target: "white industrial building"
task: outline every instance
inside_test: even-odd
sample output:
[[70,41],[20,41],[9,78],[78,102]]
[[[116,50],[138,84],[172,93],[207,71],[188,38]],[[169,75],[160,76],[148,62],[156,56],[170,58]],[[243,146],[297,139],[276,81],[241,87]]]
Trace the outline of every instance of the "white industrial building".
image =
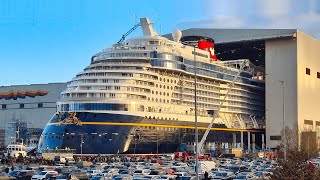
[[[34,128],[43,129],[56,110],[56,102],[60,95],[61,91],[66,90],[66,83],[51,83],[47,84],[38,84],[24,85],[2,86],[0,88],[0,129],[5,129],[6,133],[5,144],[7,144],[11,141],[9,136],[14,136],[14,133],[9,135],[7,133],[10,129],[10,125],[17,122],[24,126],[27,126],[27,128]],[[2,138],[0,141],[4,141]]]

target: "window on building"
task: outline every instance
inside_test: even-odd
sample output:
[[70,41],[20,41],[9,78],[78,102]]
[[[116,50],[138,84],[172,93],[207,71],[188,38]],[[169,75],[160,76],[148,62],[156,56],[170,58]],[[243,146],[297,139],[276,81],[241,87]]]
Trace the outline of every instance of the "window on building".
[[38,103],[38,108],[43,108],[43,103]]
[[7,107],[7,105],[6,104],[2,104],[2,109],[6,109]]
[[306,74],[309,75],[310,75],[311,71],[309,68],[306,68]]
[[20,104],[20,108],[24,108],[25,107],[24,104]]
[[313,121],[311,120],[304,120],[304,124],[311,125],[313,125]]
[[317,72],[317,78],[319,78],[320,80],[320,72]]
[[270,140],[281,140],[281,136],[270,136]]

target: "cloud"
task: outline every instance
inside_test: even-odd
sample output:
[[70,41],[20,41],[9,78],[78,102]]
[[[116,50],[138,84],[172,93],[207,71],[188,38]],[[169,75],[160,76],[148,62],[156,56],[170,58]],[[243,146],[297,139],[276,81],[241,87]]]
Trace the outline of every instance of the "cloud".
[[183,22],[177,25],[181,28],[188,27],[207,28],[205,27],[223,28],[234,28],[245,27],[246,25],[246,20],[242,18],[238,17],[221,17],[219,18],[207,19],[199,20],[195,20],[191,21]]
[[269,18],[277,18],[283,16],[285,16],[289,14],[291,9],[291,0],[258,0],[256,1],[257,11],[258,9],[257,14]]
[[288,29],[299,29],[320,40],[320,14],[318,11],[319,2],[312,0],[298,1],[300,0],[244,0],[240,1],[236,0],[225,0],[221,1],[215,0],[205,2],[206,15],[207,19],[202,19],[185,22],[180,23],[178,26],[184,28],[193,28],[197,27],[202,28],[253,28]]

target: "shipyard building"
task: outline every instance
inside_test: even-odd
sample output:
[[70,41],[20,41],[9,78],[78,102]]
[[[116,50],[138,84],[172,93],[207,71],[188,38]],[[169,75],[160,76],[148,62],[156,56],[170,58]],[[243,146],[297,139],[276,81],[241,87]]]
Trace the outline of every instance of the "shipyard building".
[[[189,29],[182,31],[183,36],[203,36],[215,39],[215,51],[218,59],[222,60],[239,59],[249,59],[257,66],[265,69],[265,73],[263,79],[265,79],[265,108],[266,148],[275,148],[280,144],[283,137],[283,126],[294,131],[298,130],[300,142],[307,142],[311,148],[319,145],[320,131],[320,112],[318,108],[320,100],[320,63],[319,59],[320,55],[320,41],[296,29],[201,29]],[[166,36],[170,39],[170,34]]]
[[50,83],[48,84],[42,84],[20,85],[4,86],[0,87],[0,148],[1,148],[11,142],[14,138],[18,136],[26,141],[27,141],[29,136],[36,136],[40,135],[47,122],[52,116],[56,110],[56,102],[58,99],[60,94],[66,87],[66,83]]

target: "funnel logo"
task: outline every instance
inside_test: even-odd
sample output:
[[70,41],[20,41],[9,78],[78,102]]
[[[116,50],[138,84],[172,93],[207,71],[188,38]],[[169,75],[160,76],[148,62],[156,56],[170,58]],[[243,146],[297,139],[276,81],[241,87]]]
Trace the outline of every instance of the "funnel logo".
[[209,47],[210,56],[211,55],[215,55],[215,49],[213,47]]
[[217,60],[215,53],[214,44],[214,43],[209,42],[201,40],[200,41],[199,39],[198,44],[199,49],[200,49],[210,52],[210,58],[215,61]]

